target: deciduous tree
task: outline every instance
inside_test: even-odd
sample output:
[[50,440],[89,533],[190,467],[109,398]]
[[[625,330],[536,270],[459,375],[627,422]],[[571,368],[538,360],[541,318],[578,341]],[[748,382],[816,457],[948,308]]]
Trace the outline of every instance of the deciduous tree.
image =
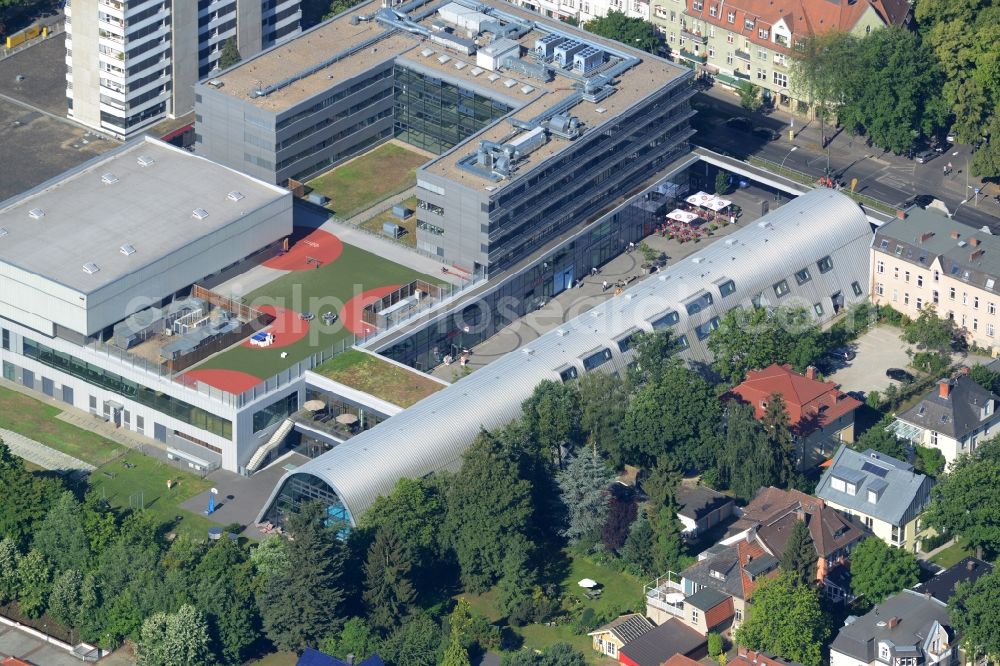
[[90,543],[84,527],[82,506],[69,491],[65,491],[57,499],[36,531],[33,542],[33,547],[41,552],[56,570],[65,570],[73,568],[86,569],[90,563]]
[[1000,569],[995,569],[990,574],[982,576],[972,583],[960,583],[956,589],[955,594],[948,602],[950,616],[954,626],[961,637],[962,645],[969,657],[988,657],[995,663],[1000,655],[1000,595],[996,594],[1000,587]]
[[603,17],[595,19],[584,24],[584,29],[600,36],[619,41],[631,47],[652,53],[657,51],[661,43],[661,39],[654,26],[644,19],[628,17],[624,12],[612,10]]
[[16,599],[18,594],[19,586],[19,579],[17,574],[18,562],[21,556],[15,541],[9,537],[4,537],[0,542],[0,604]]
[[755,417],[753,406],[731,400],[727,405],[725,421],[726,432],[715,463],[719,473],[719,480],[738,498],[744,501],[750,501],[760,488],[779,484],[781,468],[778,455],[762,425]]
[[51,567],[38,550],[32,550],[19,559],[17,572],[18,578],[18,598],[20,610],[27,616],[32,618],[39,617],[44,612],[51,588]]
[[81,589],[83,581],[83,576],[78,570],[70,569],[60,573],[54,580],[48,602],[48,613],[57,621],[67,627],[75,627],[78,623],[79,613],[81,609]]
[[384,643],[379,654],[386,662],[388,666],[436,666],[441,655],[442,639],[440,628],[430,616],[422,612],[414,614],[402,625],[393,632]]
[[193,605],[183,605],[175,614],[156,613],[144,622],[136,648],[137,654],[137,666],[209,666],[214,663],[209,647],[209,637],[205,618]]
[[980,451],[977,455],[960,455],[949,471],[943,475],[932,489],[932,500],[924,516],[925,523],[942,531],[963,537],[974,548],[981,548],[993,553],[1000,552],[1000,493],[995,492],[1000,485],[1000,461],[985,455]]
[[240,62],[242,57],[238,49],[236,38],[234,37],[226,40],[223,44],[222,52],[218,62],[218,69],[224,70]]
[[913,554],[906,550],[889,546],[877,537],[869,537],[864,540],[852,551],[850,564],[852,589],[855,594],[863,597],[870,604],[877,604],[892,595],[919,582],[919,566]]
[[523,403],[523,421],[529,434],[551,457],[554,462],[561,464],[563,456],[563,450],[574,446],[581,441],[580,421],[581,417],[579,395],[574,385],[550,380],[544,380],[536,386],[531,397]]
[[871,449],[903,461],[907,461],[909,457],[905,441],[899,438],[887,429],[895,420],[890,414],[885,416],[877,423],[864,432],[852,446],[855,450],[862,451]]
[[822,666],[822,648],[831,633],[828,619],[821,608],[817,590],[808,586],[797,585],[790,574],[783,574],[779,577],[763,580],[754,592],[748,619],[735,631],[734,642],[750,649],[769,653],[808,666]]

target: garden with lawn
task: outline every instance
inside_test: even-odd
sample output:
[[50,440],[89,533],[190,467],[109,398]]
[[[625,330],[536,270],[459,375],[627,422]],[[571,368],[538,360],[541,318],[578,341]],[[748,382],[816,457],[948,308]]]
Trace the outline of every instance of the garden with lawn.
[[314,372],[335,381],[405,408],[411,406],[420,400],[443,388],[444,384],[407,368],[395,364],[368,353],[352,349],[315,368]]
[[[242,344],[211,357],[188,372],[190,376],[222,389],[235,392],[224,382],[218,382],[210,372],[216,370],[243,375],[251,386],[279,373],[316,352],[339,346],[350,348],[356,335],[363,337],[367,327],[361,323],[361,311],[365,305],[417,279],[437,284],[441,281],[385,259],[363,249],[345,243],[335,259],[322,263],[313,263],[309,269],[294,270],[246,295],[243,302],[262,309],[270,307],[291,311],[274,326],[277,343],[267,348]],[[318,242],[309,239],[333,235],[319,230],[298,243]],[[323,317],[329,313],[335,314],[338,320],[328,325]],[[302,319],[301,313],[307,313],[308,321]]]
[[340,218],[347,219],[362,212],[376,203],[414,186],[416,182],[416,168],[429,161],[426,156],[408,149],[398,143],[384,143],[365,154],[353,159],[306,183],[312,192],[324,195],[330,199],[328,206]]

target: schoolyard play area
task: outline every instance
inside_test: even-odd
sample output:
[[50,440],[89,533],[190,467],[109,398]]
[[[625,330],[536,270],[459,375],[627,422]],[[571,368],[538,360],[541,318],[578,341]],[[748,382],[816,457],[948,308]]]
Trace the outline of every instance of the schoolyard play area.
[[376,331],[362,321],[362,311],[368,304],[418,279],[441,285],[439,280],[382,258],[356,246],[344,243],[334,234],[322,229],[308,231],[298,230],[288,251],[265,262],[266,267],[289,272],[244,296],[242,302],[275,317],[274,321],[258,335],[213,356],[186,372],[184,376],[233,393],[243,392],[313,354],[342,344],[350,348],[356,336],[363,337]]

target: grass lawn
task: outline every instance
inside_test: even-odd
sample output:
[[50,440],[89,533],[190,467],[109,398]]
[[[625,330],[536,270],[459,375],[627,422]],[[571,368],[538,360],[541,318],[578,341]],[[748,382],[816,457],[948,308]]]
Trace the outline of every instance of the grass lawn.
[[[244,302],[259,305],[272,304],[315,314],[315,319],[310,321],[310,333],[297,342],[287,346],[266,349],[237,346],[210,358],[196,367],[201,369],[216,368],[242,371],[263,379],[270,377],[314,353],[341,343],[353,344],[353,335],[339,321],[329,328],[323,324],[321,315],[329,310],[339,314],[345,303],[358,294],[382,286],[407,284],[419,278],[431,283],[440,284],[440,280],[417,272],[345,242],[343,252],[339,258],[314,270],[294,271],[246,295]],[[280,357],[284,351],[288,355],[284,358]]]
[[110,460],[122,452],[122,448],[118,444],[93,433],[57,419],[62,410],[56,407],[4,387],[0,387],[0,428],[8,429],[24,435],[62,452],[95,465],[99,465]]
[[261,659],[250,662],[247,666],[295,666],[298,660],[297,655],[293,652],[282,652],[280,653],[273,653]]
[[425,397],[443,388],[443,384],[361,351],[350,350],[315,368],[316,372],[328,378],[405,408],[411,406]]
[[[89,484],[99,496],[106,497],[112,506],[126,508],[137,506],[140,494],[146,511],[152,513],[158,522],[176,524],[172,529],[198,539],[207,538],[206,530],[215,524],[204,517],[180,508],[180,504],[195,495],[211,487],[211,482],[186,472],[154,458],[132,451],[120,459],[102,466],[90,475]],[[176,483],[171,490],[166,489],[166,479],[173,479]],[[131,464],[132,468],[125,467],[124,462]],[[177,516],[183,516],[179,522],[175,520]]]
[[[563,607],[573,616],[581,607],[592,607],[598,616],[630,608],[643,612],[642,590],[643,582],[630,574],[622,573],[593,561],[589,557],[571,556],[571,563],[566,576],[560,584],[560,591],[563,597]],[[553,627],[536,624],[514,629],[523,639],[524,647],[530,649],[541,649],[557,642],[568,642],[586,655],[588,663],[598,665],[618,663],[613,660],[600,656],[592,650],[590,637],[585,634],[574,634],[570,620],[565,620]],[[494,622],[500,619],[494,607],[495,591],[478,595],[462,594],[475,611],[484,615]],[[595,600],[587,599],[577,583],[584,578],[590,578],[598,582],[603,590],[602,596]]]
[[972,553],[964,539],[958,538],[955,543],[941,551],[936,555],[930,559],[931,562],[945,569],[949,568],[960,561],[964,558]]
[[[383,224],[386,222],[392,222],[406,229],[406,233],[396,240],[411,247],[416,247],[416,213],[412,214],[405,220],[400,220],[392,214],[392,210],[390,209],[373,217],[367,221],[363,222],[360,226],[375,234],[383,235]],[[417,201],[417,197],[411,197],[402,202],[410,211],[415,211]]]
[[393,194],[416,184],[415,168],[427,162],[429,158],[393,143],[386,143],[363,155],[333,169],[307,183],[309,188],[330,198],[329,208],[342,218],[348,218]]

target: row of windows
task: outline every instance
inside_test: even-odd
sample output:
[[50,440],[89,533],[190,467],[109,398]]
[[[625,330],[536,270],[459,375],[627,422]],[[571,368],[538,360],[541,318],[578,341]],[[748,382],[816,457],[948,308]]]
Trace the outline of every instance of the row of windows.
[[162,413],[227,439],[232,439],[232,425],[230,421],[220,417],[161,392],[146,387],[92,364],[87,363],[69,354],[58,351],[24,337],[23,342],[23,354],[51,367],[150,407]]
[[385,109],[372,116],[363,119],[350,126],[343,129],[323,141],[317,143],[312,145],[290,157],[280,160],[277,164],[277,169],[280,170],[289,166],[302,159],[333,145],[339,141],[364,129],[376,123],[381,120],[392,116],[392,109]]
[[298,392],[293,392],[287,396],[279,399],[254,413],[252,419],[254,433],[259,432],[283,420],[293,413],[298,410]]
[[276,150],[281,150],[292,145],[307,136],[315,133],[341,120],[343,120],[373,105],[381,100],[392,96],[393,92],[390,87],[354,105],[326,118],[311,126],[303,129],[277,143]]
[[[980,306],[980,297],[974,294],[971,300],[973,308],[978,310]],[[876,272],[883,275],[885,271],[884,261],[878,260],[876,267]],[[989,314],[996,314],[996,304],[990,300],[987,304],[987,310]],[[915,283],[917,287],[923,287],[924,283],[923,275],[915,275]],[[955,287],[949,287],[949,300],[956,300],[957,295],[957,291]],[[968,305],[970,300],[967,292],[963,291],[961,295],[962,305]],[[903,270],[903,283],[910,283],[911,276],[910,271]],[[895,280],[900,280],[900,272],[898,267],[894,267],[893,276]],[[932,292],[934,303],[938,303],[938,290]],[[935,270],[934,277],[934,282],[938,281],[939,274]]]
[[277,122],[275,130],[280,130],[304,118],[332,105],[350,95],[358,92],[378,81],[392,77],[394,71],[390,68],[386,68],[350,86],[339,91],[307,108]]

